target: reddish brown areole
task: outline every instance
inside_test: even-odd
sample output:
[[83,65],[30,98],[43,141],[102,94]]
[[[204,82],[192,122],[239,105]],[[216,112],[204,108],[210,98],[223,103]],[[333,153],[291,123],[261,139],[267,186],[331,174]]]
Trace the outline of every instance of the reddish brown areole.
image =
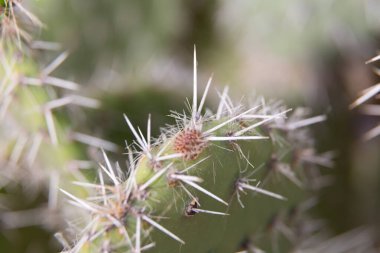
[[185,129],[177,134],[174,141],[174,149],[175,151],[183,154],[185,160],[193,160],[197,158],[207,146],[207,141],[203,135],[199,130],[193,129],[187,128],[189,129]]

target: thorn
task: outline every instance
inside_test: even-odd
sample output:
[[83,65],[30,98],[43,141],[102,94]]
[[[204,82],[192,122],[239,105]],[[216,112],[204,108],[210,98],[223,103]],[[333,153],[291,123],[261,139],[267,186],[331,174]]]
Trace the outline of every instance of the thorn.
[[105,167],[101,164],[99,164],[100,167],[108,176],[114,183],[115,186],[119,184],[119,183],[116,178],[112,175],[113,174],[109,172],[106,167]]
[[120,184],[120,183],[117,178],[114,172],[110,162],[108,158],[108,157],[103,149],[101,149],[101,151],[105,160],[107,168],[110,173],[107,175],[110,175],[110,177],[113,181],[115,185],[116,186]]
[[30,149],[27,155],[26,161],[27,159],[27,164],[32,167],[36,158],[42,142],[43,138],[42,134],[38,133],[36,133],[33,138],[33,141]]
[[19,133],[15,144],[13,148],[9,159],[13,164],[17,164],[22,155],[23,151],[25,148],[28,141],[28,137],[26,133]]
[[292,110],[290,109],[289,109],[277,114],[276,114],[269,118],[263,120],[259,122],[245,128],[239,131],[234,134],[235,136],[239,136],[252,129],[264,124],[265,123],[281,116],[285,114],[290,111]]
[[380,123],[379,125],[374,128],[373,128],[364,135],[362,139],[365,141],[368,141],[380,135]]
[[[28,17],[32,23],[40,27],[42,27],[44,26],[42,22],[34,15],[23,7],[24,6],[17,1],[12,1],[18,8],[18,9]],[[13,12],[13,9],[11,6],[12,10]],[[12,15],[14,16],[14,12]]]
[[129,127],[136,139],[138,143],[142,149],[148,156],[149,157],[151,157],[151,155],[145,144],[145,143],[141,138],[133,126],[131,122],[127,116],[128,115],[124,114],[123,115]]
[[56,210],[58,206],[58,192],[59,180],[59,176],[57,172],[52,172],[50,176],[49,189],[48,202],[48,206],[50,210]]
[[36,49],[44,50],[57,51],[61,49],[61,45],[59,43],[46,41],[40,41],[34,40],[36,41],[31,42],[31,48]]
[[208,139],[206,140],[213,141],[227,141],[244,140],[256,140],[265,139],[269,139],[269,137],[263,136],[211,136],[206,138]]
[[170,237],[175,240],[183,244],[185,244],[185,242],[177,236],[159,224],[145,215],[142,215],[142,219],[144,220],[156,228]]
[[142,247],[141,246],[141,251],[144,251],[152,248],[155,247],[155,243],[154,242],[149,244],[148,244]]
[[58,140],[57,135],[55,128],[54,121],[52,114],[53,113],[49,110],[44,110],[45,121],[46,121],[47,126],[50,138],[53,145],[57,145],[58,144]]
[[151,114],[149,114],[147,124],[147,139],[148,145],[147,145],[148,150],[150,150],[151,142]]
[[164,168],[159,171],[154,175],[147,181],[142,185],[139,187],[139,191],[143,191],[152,184],[166,172],[173,164],[173,162],[172,162]]
[[230,214],[226,213],[213,211],[207,210],[196,208],[192,208],[191,210],[196,212],[199,213],[205,213],[209,214],[218,215],[228,216]]
[[86,209],[92,212],[96,213],[100,212],[95,208],[90,205],[90,204],[83,200],[78,198],[75,196],[62,189],[60,189],[60,191],[69,197],[74,200],[75,204],[76,203],[80,205],[78,206]]
[[140,253],[141,251],[141,247],[140,249],[141,245],[141,219],[138,215],[136,218],[136,236],[134,237],[136,237],[135,241],[136,239],[135,249],[136,253]]
[[172,159],[179,158],[184,156],[184,154],[180,153],[175,153],[173,154],[168,155],[164,156],[163,156],[156,158],[156,161],[162,161]]
[[132,242],[124,225],[118,220],[111,215],[106,215],[107,218],[118,228],[122,231],[124,235],[126,240],[132,249],[132,253],[134,251]]
[[54,234],[54,236],[60,243],[63,247],[65,249],[70,249],[70,245],[68,241],[66,239],[61,232],[58,232]]
[[104,205],[108,205],[108,203],[106,195],[106,191],[105,187],[104,180],[101,170],[98,170],[99,179],[101,187],[101,189],[103,200]]
[[366,90],[365,94],[361,96],[352,103],[349,108],[352,109],[353,109],[358,106],[362,104],[374,96],[378,93],[380,92],[380,83],[379,83],[375,85]]
[[180,171],[181,174],[183,174],[196,166],[209,158],[211,155],[208,156],[204,158],[192,165],[187,168],[183,169],[185,170]]
[[228,206],[228,203],[223,200],[217,196],[210,192],[193,182],[189,180],[182,178],[178,178],[178,174],[177,177],[177,178],[181,180],[183,182],[204,193],[205,194],[220,202],[227,206]]
[[257,106],[252,108],[251,108],[240,114],[227,120],[216,126],[206,131],[205,130],[205,134],[209,134],[219,129],[229,123],[233,121],[250,112],[257,109],[257,108],[261,106]]
[[150,154],[150,150],[148,148],[148,144],[143,134],[142,133],[140,128],[138,126],[137,129],[140,135],[141,139],[143,142],[144,146],[143,146],[146,150],[147,154]]
[[74,82],[70,81],[55,77],[47,76],[42,78],[44,79],[39,82],[41,83],[45,83],[54,86],[70,90],[78,90],[80,85]]
[[77,181],[73,181],[72,184],[84,187],[90,188],[101,189],[102,187],[102,185],[100,185],[92,183]]
[[365,64],[367,64],[380,60],[380,55],[378,55],[366,61]]
[[226,99],[228,95],[228,90],[229,90],[228,86],[225,86],[225,87],[222,94],[221,99],[219,103],[219,104],[216,115],[216,119],[218,120],[220,119],[223,112],[223,107]]
[[195,176],[185,175],[175,174],[175,173],[170,175],[171,178],[177,180],[182,180],[180,181],[186,180],[188,181],[202,183],[204,180],[203,179]]
[[288,124],[287,129],[292,130],[293,130],[307,126],[321,122],[325,121],[328,118],[324,115],[320,115],[310,118],[301,120],[297,122],[295,122]]
[[286,200],[286,198],[278,194],[265,190],[261,188],[250,185],[245,183],[240,182],[238,183],[239,187],[241,187],[245,189],[251,190],[265,195],[270,196],[274,198],[282,200]]
[[210,86],[213,78],[213,76],[212,74],[208,81],[202,97],[199,106],[197,113],[197,115],[200,115],[202,111],[204,105],[208,92]]
[[194,51],[193,68],[193,97],[192,114],[192,118],[194,126],[196,122],[197,110],[197,85],[198,87],[197,80],[197,60],[196,51],[196,47],[194,44]]
[[77,132],[74,132],[70,134],[71,139],[75,140],[82,143],[105,150],[112,152],[116,152],[119,150],[119,146],[109,141],[104,140],[96,137],[81,133]]
[[52,72],[60,65],[65,61],[68,56],[68,51],[65,51],[62,53],[56,58],[47,66],[41,71],[41,76],[47,76]]

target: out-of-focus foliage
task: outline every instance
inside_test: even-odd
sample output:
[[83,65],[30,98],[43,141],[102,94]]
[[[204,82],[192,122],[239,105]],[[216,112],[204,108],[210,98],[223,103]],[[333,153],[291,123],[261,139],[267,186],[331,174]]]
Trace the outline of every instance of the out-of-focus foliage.
[[203,71],[206,75],[213,72],[220,81],[247,90],[253,88],[267,91],[266,87],[275,87],[278,94],[302,94],[314,78],[313,64],[315,57],[332,49],[345,56],[359,53],[358,60],[363,61],[371,55],[375,46],[373,42],[380,25],[379,19],[375,11],[378,5],[374,0],[358,1],[354,0],[336,1],[282,1],[278,3],[242,0],[238,1],[179,1],[167,0],[158,2],[152,1],[113,1],[97,0],[95,1],[46,1],[47,8],[40,8],[47,21],[55,29],[49,29],[45,36],[56,39],[75,52],[67,66],[71,73],[87,80],[93,75],[89,82],[100,85],[111,75],[109,69],[116,70],[121,79],[117,83],[129,86],[155,82],[183,86],[183,76],[188,68],[192,45],[197,44]]

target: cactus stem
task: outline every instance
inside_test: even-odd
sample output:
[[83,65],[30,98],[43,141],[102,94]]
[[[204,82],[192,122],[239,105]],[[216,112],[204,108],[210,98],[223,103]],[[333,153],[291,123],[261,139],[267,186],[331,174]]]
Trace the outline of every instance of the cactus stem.
[[[98,220],[82,230],[83,236],[74,247],[74,252],[78,251],[89,252],[100,249],[107,251],[111,249],[139,253],[155,244],[143,245],[156,236],[175,243],[171,239],[183,244],[186,242],[190,245],[201,235],[187,235],[188,228],[193,229],[204,219],[209,219],[208,215],[231,215],[227,222],[232,221],[236,204],[231,201],[231,209],[225,200],[236,194],[238,203],[244,208],[240,194],[264,195],[264,199],[274,198],[280,200],[288,200],[282,195],[278,194],[279,190],[265,184],[267,177],[266,171],[257,176],[257,180],[250,177],[261,168],[260,164],[267,165],[275,171],[286,176],[295,183],[299,182],[294,172],[282,165],[290,156],[287,150],[277,149],[282,139],[276,140],[278,132],[280,138],[285,131],[268,131],[273,128],[294,130],[326,119],[323,115],[297,121],[291,117],[288,123],[283,120],[289,110],[285,110],[280,103],[271,109],[262,102],[256,103],[251,109],[244,109],[243,105],[232,103],[228,96],[228,87],[221,94],[217,113],[213,115],[207,113],[201,115],[212,80],[210,76],[198,107],[197,67],[196,48],[194,48],[193,102],[187,101],[188,112],[179,113],[173,112],[171,116],[176,119],[177,126],[169,128],[156,140],[151,140],[151,114],[146,121],[146,136],[139,127],[134,125],[125,113],[124,118],[135,139],[133,146],[126,145],[129,162],[129,170],[125,175],[118,166],[113,166],[103,149],[104,166],[100,164],[99,175],[100,184],[73,182],[89,190],[94,189],[96,196],[80,199],[62,190],[72,204],[80,207]],[[254,208],[264,208],[267,204],[264,200],[262,205],[247,204],[246,209],[242,212],[249,215]],[[246,144],[237,141],[270,139],[271,141],[253,143],[252,149],[247,149]],[[303,157],[314,158],[313,153],[299,153],[293,161],[299,162]],[[215,163],[220,163],[222,171],[216,177]],[[293,194],[284,194],[290,198],[286,205],[293,205]],[[238,161],[232,160],[230,154],[218,148],[234,152],[234,156]],[[166,215],[170,220],[166,222],[156,215]],[[186,221],[186,216],[192,216],[196,214],[200,216]],[[211,218],[212,224],[217,224],[219,218]],[[250,163],[249,151],[256,160]],[[218,230],[215,226],[210,225],[208,230]],[[227,211],[218,209],[222,207],[219,203],[224,204]],[[205,207],[200,207],[198,194]],[[245,163],[246,168],[240,168],[241,164],[240,160]],[[201,252],[206,251],[201,247],[195,250]],[[297,150],[298,146],[291,153],[292,157]],[[276,233],[284,233],[276,227]],[[276,160],[275,155],[285,160]],[[240,238],[246,238],[247,234],[242,234]],[[221,141],[225,141],[224,145],[219,146]],[[105,181],[106,174],[110,185]],[[265,215],[268,219],[272,212]],[[182,246],[191,252],[192,249]],[[265,124],[274,121],[271,125]],[[214,175],[214,184],[211,183]],[[104,236],[99,236],[100,231]]]

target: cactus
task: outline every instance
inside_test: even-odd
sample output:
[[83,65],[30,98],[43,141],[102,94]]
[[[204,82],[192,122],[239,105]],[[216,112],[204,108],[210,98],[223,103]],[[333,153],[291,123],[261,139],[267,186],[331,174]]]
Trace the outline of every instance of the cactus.
[[[362,252],[375,252],[374,233],[370,227],[358,228],[332,238],[329,230],[307,212],[318,203],[317,191],[330,183],[330,178],[320,172],[319,167],[331,167],[331,153],[315,154],[313,139],[308,132],[310,125],[326,120],[324,115],[308,118],[308,110],[298,109],[292,113],[280,103],[259,98],[240,104],[233,103],[226,88],[220,95],[220,102],[214,113],[206,107],[207,94],[211,86],[211,77],[202,95],[198,100],[197,63],[194,51],[193,99],[187,105],[188,113],[171,113],[177,124],[164,129],[158,138],[153,138],[151,117],[148,117],[146,131],[134,126],[127,114],[124,118],[136,141],[127,147],[128,167],[126,171],[117,163],[113,164],[105,152],[98,171],[82,174],[72,162],[76,159],[86,159],[84,165],[93,164],[97,158],[86,156],[81,148],[72,141],[76,140],[109,151],[118,151],[118,146],[94,137],[70,131],[72,118],[64,112],[53,114],[60,107],[71,104],[94,108],[100,104],[96,101],[79,95],[77,83],[53,76],[52,72],[69,56],[65,51],[49,63],[45,64],[46,49],[59,49],[56,43],[34,41],[34,30],[45,26],[17,0],[0,0],[0,55],[1,59],[0,110],[0,250],[6,252],[36,251],[57,251],[55,244],[52,250],[46,241],[51,239],[52,231],[63,231],[55,235],[62,243],[64,252],[177,252],[349,252],[354,250]],[[352,103],[351,108],[358,107],[367,114],[378,115],[378,107],[374,104],[362,105],[373,98],[378,98],[379,84],[364,91],[362,96]],[[365,140],[372,140],[380,134],[378,125],[363,136]],[[63,200],[68,200],[74,207],[64,204]],[[59,186],[64,195],[57,196]],[[368,62],[378,61],[378,56]]]
[[[55,49],[57,44],[42,42],[34,42],[27,31],[22,30],[27,19],[39,27],[44,25],[17,1],[2,1],[1,6],[1,29],[4,39],[1,43],[2,62],[1,109],[1,152],[2,172],[1,191],[11,202],[1,202],[3,211],[0,216],[3,233],[16,229],[18,238],[31,236],[17,228],[35,225],[47,227],[49,231],[61,229],[64,222],[73,224],[71,215],[60,211],[62,204],[55,194],[58,184],[69,198],[71,203],[84,209],[84,219],[81,225],[69,228],[75,231],[67,243],[61,234],[57,234],[66,250],[72,252],[139,252],[149,249],[154,252],[240,252],[280,251],[295,248],[300,236],[292,230],[298,226],[292,219],[293,212],[310,208],[310,201],[302,202],[324,183],[315,165],[331,166],[328,157],[315,155],[312,141],[304,127],[325,120],[324,116],[303,119],[305,111],[297,109],[288,120],[285,115],[289,112],[280,102],[265,103],[263,99],[255,99],[247,109],[241,104],[235,106],[224,89],[216,114],[204,108],[211,83],[210,79],[198,104],[198,92],[196,62],[194,58],[194,89],[190,115],[173,113],[178,125],[166,128],[156,140],[151,137],[151,121],[149,117],[145,138],[139,128],[134,127],[126,115],[126,121],[136,139],[135,145],[128,146],[129,172],[123,172],[118,165],[113,166],[103,151],[105,165],[100,166],[99,183],[92,183],[93,178],[84,176],[77,170],[68,170],[72,160],[79,158],[81,152],[71,139],[74,139],[109,150],[117,150],[116,145],[79,133],[69,134],[66,119],[54,117],[52,111],[64,105],[73,104],[89,107],[98,107],[98,101],[77,95],[65,95],[50,86],[71,90],[79,89],[76,83],[50,75],[68,56],[64,53],[42,68],[36,48]],[[4,251],[24,251],[26,246],[12,247],[0,246]],[[26,206],[20,205],[20,198],[28,202]],[[39,245],[38,251],[49,250]],[[76,187],[67,183],[74,180]]]
[[[136,141],[127,147],[128,153],[128,172],[123,172],[117,164],[114,167],[104,151],[103,155],[105,164],[100,166],[98,183],[75,182],[94,192],[86,199],[79,198],[65,189],[61,190],[75,206],[82,208],[85,213],[82,230],[78,231],[72,244],[65,242],[67,252],[140,252],[149,248],[153,252],[234,252],[253,244],[264,249],[276,248],[289,249],[291,243],[283,238],[273,242],[266,234],[286,225],[274,218],[285,210],[293,208],[309,197],[311,192],[320,187],[319,172],[315,165],[331,166],[328,157],[316,155],[305,127],[324,120],[324,116],[302,119],[304,111],[298,109],[286,120],[286,115],[289,111],[280,103],[265,103],[263,99],[256,100],[246,109],[242,104],[234,105],[224,89],[216,114],[203,107],[212,81],[210,77],[199,103],[198,104],[197,62],[194,47],[194,72],[192,105],[188,103],[189,115],[173,112],[172,116],[176,119],[177,125],[165,129],[157,139],[151,139],[151,118],[147,120],[146,135],[124,115],[127,124],[134,135]],[[261,240],[253,242],[251,236],[259,236]]]
[[[43,26],[42,22],[25,8],[19,1],[7,0],[0,2],[0,28],[1,32],[0,49],[1,64],[0,73],[1,80],[0,89],[0,190],[1,194],[0,207],[0,226],[1,230],[0,245],[1,251],[14,252],[25,252],[27,247],[35,247],[39,252],[57,250],[58,245],[53,238],[52,232],[62,228],[64,221],[63,214],[58,197],[58,188],[79,177],[83,180],[83,176],[76,164],[78,159],[87,159],[82,148],[73,141],[78,134],[70,134],[74,137],[68,139],[69,127],[67,115],[63,116],[57,116],[57,110],[66,105],[76,105],[94,108],[99,106],[98,101],[69,92],[79,89],[79,85],[71,81],[55,77],[52,73],[68,56],[67,52],[63,52],[46,65],[44,59],[53,53],[49,51],[58,49],[58,44],[49,42],[35,41],[32,34]],[[82,189],[78,187],[73,189],[77,194],[81,194]],[[49,245],[46,240],[54,242]]]

